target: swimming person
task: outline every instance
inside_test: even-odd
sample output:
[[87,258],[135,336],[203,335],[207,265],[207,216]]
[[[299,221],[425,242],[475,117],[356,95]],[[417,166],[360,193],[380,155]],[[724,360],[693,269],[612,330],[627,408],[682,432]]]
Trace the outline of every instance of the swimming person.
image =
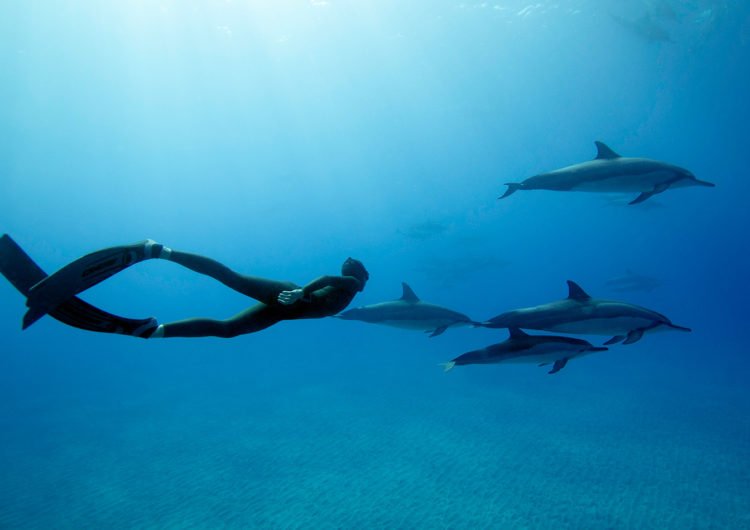
[[42,315],[83,291],[137,262],[157,258],[171,261],[196,272],[212,277],[227,286],[260,302],[226,320],[195,318],[162,324],[153,319],[129,334],[144,338],[195,337],[221,337],[228,338],[259,331],[284,320],[319,318],[335,315],[347,307],[356,294],[364,289],[369,275],[363,264],[350,257],[341,266],[341,276],[322,276],[302,287],[292,282],[274,280],[240,274],[215,260],[199,255],[173,250],[152,240],[148,240],[136,244],[105,249],[82,257],[42,280],[30,290],[27,302],[30,314]]

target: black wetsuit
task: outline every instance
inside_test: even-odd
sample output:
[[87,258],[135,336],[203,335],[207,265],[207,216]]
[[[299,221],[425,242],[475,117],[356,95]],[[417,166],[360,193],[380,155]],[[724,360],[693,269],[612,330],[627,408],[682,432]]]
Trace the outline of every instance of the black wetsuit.
[[306,285],[303,289],[303,298],[289,305],[284,305],[278,301],[279,293],[301,288],[292,282],[279,281],[239,274],[215,260],[198,255],[172,250],[168,259],[194,271],[214,278],[231,288],[261,302],[226,320],[218,320],[203,318],[196,318],[164,324],[164,337],[193,337],[214,336],[227,338],[262,330],[282,320],[317,318],[335,315],[346,308],[358,291],[364,287],[357,278],[350,276],[323,276]]

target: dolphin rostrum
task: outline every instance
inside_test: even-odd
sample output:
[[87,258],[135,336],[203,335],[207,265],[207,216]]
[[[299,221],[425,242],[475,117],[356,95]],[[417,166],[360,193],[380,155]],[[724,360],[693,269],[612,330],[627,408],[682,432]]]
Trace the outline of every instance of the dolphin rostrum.
[[479,326],[478,322],[473,321],[466,315],[446,308],[421,301],[414,292],[406,283],[402,283],[403,292],[401,298],[396,300],[374,304],[348,310],[336,316],[345,320],[357,320],[365,322],[392,326],[401,328],[423,330],[430,333],[430,338],[442,334],[448,327],[462,325],[472,325]]
[[655,195],[663,192],[670,188],[696,186],[715,187],[713,183],[698,180],[689,170],[651,159],[622,157],[602,142],[596,141],[597,156],[592,160],[533,176],[520,183],[507,183],[508,189],[500,198],[505,198],[519,190],[545,190],[625,193],[634,192],[641,193],[628,204],[640,203]]
[[565,299],[537,306],[514,310],[501,314],[481,324],[490,328],[520,328],[558,332],[603,335],[612,335],[605,345],[617,343],[631,344],[640,340],[645,331],[673,329],[688,332],[692,329],[673,324],[666,316],[651,310],[635,305],[623,302],[591,298],[577,283],[568,280],[569,296]]
[[535,363],[543,366],[552,363],[552,369],[547,373],[552,374],[564,368],[570,359],[594,352],[607,351],[607,347],[597,347],[584,340],[566,337],[554,336],[529,335],[517,328],[511,326],[509,338],[501,343],[465,353],[442,365],[447,372],[457,365],[509,363]]

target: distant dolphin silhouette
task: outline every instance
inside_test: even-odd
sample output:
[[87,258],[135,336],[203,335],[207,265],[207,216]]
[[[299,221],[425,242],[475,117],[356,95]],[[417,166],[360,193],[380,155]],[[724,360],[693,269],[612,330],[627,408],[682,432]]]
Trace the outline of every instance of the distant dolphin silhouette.
[[607,347],[597,347],[584,340],[566,337],[554,336],[529,335],[517,328],[509,328],[509,338],[501,343],[460,355],[451,361],[442,365],[447,372],[457,365],[509,363],[534,363],[544,366],[553,362],[553,368],[547,373],[552,374],[562,369],[570,359],[594,352],[607,351]]
[[511,261],[489,254],[476,254],[466,251],[460,256],[454,255],[450,258],[440,257],[432,257],[414,269],[428,276],[443,287],[454,286],[464,280],[484,274],[491,274],[510,265]]
[[590,192],[640,192],[639,196],[628,204],[638,204],[657,194],[661,193],[671,188],[693,186],[715,187],[713,183],[698,180],[689,170],[651,159],[622,157],[602,142],[596,141],[597,155],[595,159],[531,177],[520,183],[507,183],[508,189],[500,198],[505,198],[519,190],[583,191]]
[[399,229],[397,232],[409,238],[417,240],[425,240],[444,235],[450,228],[447,224],[437,221],[427,221],[415,224],[405,229]]
[[617,23],[631,32],[650,42],[674,42],[670,34],[660,23],[654,16],[647,13],[642,16],[634,19],[621,17],[614,14],[610,15]]
[[604,284],[614,291],[621,292],[645,291],[650,292],[659,287],[661,283],[658,279],[645,275],[635,273],[628,269],[624,275],[608,279]]
[[640,340],[646,331],[669,329],[690,332],[690,328],[675,325],[664,315],[639,306],[623,302],[591,298],[577,283],[568,280],[569,293],[568,298],[546,304],[507,312],[482,323],[485,328],[520,328],[558,332],[603,335],[614,335],[604,344],[608,345],[623,341],[623,344],[631,344]]
[[480,325],[464,314],[436,305],[422,302],[406,283],[402,283],[402,297],[397,300],[379,303],[352,309],[343,312],[336,317],[345,320],[356,320],[370,323],[387,325],[401,328],[423,330],[430,333],[430,338],[442,334],[448,327],[463,325]]

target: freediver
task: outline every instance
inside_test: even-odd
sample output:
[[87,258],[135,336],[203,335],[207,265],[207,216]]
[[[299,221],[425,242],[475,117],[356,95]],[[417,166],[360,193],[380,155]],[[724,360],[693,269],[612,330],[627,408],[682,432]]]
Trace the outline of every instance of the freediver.
[[228,338],[259,331],[284,320],[319,318],[335,315],[347,307],[357,293],[363,290],[370,275],[360,261],[349,257],[341,266],[341,276],[321,276],[302,287],[292,282],[275,280],[240,274],[217,261],[200,255],[174,250],[152,240],[147,240],[139,243],[101,250],[82,257],[42,280],[30,290],[27,302],[29,313],[44,314],[72,297],[135,263],[148,259],[164,259],[213,278],[240,293],[255,299],[258,303],[225,320],[195,318],[160,324],[153,318],[128,334],[144,338],[198,337],[217,337]]

